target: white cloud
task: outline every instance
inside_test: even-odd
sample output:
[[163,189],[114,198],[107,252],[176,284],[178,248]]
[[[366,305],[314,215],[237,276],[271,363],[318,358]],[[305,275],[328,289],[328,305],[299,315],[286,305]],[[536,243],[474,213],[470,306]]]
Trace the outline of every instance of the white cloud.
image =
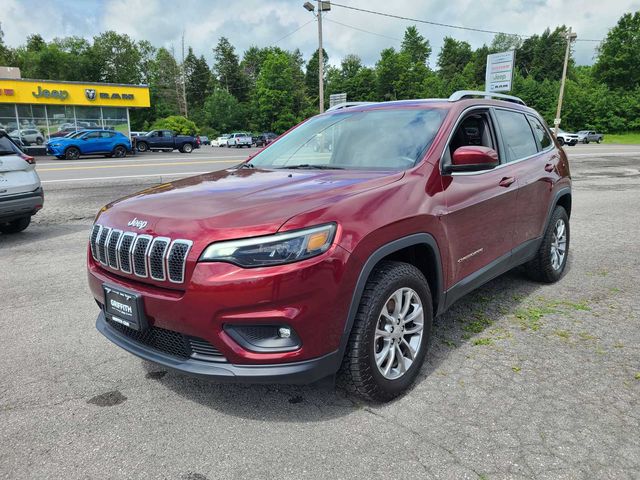
[[[181,35],[184,29],[186,43],[211,61],[211,50],[220,36],[227,36],[240,53],[251,45],[268,46],[312,19],[311,14],[302,8],[303,0],[246,0],[239,2],[216,0],[183,0],[171,3],[161,0],[54,0],[43,2],[32,0],[4,0],[0,18],[7,43],[14,46],[24,43],[27,34],[38,33],[48,40],[58,36],[75,35],[89,38],[106,29],[128,34],[136,40],[147,39],[157,46],[174,46],[179,53]],[[562,24],[571,25],[581,38],[602,39],[622,14],[640,9],[640,0],[610,0],[605,4],[591,0],[443,0],[437,2],[398,0],[391,2],[380,0],[342,0],[338,3],[410,17],[471,27],[530,35]],[[337,64],[348,53],[358,54],[366,64],[374,65],[382,49],[390,46],[399,47],[399,41],[348,28],[330,20],[400,40],[406,27],[414,22],[373,15],[334,6],[324,22],[324,41],[331,63]],[[474,48],[491,41],[492,35],[417,23],[421,33],[430,40],[434,52],[431,61],[433,65],[445,35],[468,41]],[[317,25],[313,22],[278,43],[280,47],[288,49],[300,48],[307,59],[317,46]],[[573,55],[579,64],[593,63],[597,43],[577,42]]]

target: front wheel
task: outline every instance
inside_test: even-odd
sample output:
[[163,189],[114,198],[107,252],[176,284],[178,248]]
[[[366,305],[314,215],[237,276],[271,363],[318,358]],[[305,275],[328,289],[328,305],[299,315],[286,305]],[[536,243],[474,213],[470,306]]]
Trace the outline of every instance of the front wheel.
[[65,152],[65,158],[68,160],[75,160],[79,158],[80,156],[80,151],[78,148],[74,147],[69,147]]
[[6,223],[0,224],[0,232],[7,234],[11,234],[20,232],[24,230],[29,226],[31,218],[32,217],[28,216],[24,217]]
[[40,146],[41,145],[43,144],[43,139],[39,137],[36,140],[36,144]]
[[531,261],[526,264],[526,270],[530,277],[537,281],[547,283],[553,283],[560,279],[565,269],[568,256],[570,235],[569,218],[565,209],[561,206],[556,206],[552,214],[538,251],[535,257]]
[[433,316],[431,296],[427,281],[421,271],[407,263],[390,261],[382,263],[375,268],[366,284],[354,322],[345,354],[338,376],[339,383],[350,392],[372,401],[388,401],[401,394],[414,382],[424,361],[429,341]]
[[145,152],[148,150],[149,150],[148,144],[144,142],[140,142],[138,143],[137,144],[137,148],[139,152]]

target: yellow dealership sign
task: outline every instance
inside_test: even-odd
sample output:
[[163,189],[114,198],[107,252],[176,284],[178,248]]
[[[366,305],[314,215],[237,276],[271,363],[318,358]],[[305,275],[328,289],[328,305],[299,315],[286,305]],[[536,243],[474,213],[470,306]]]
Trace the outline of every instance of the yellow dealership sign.
[[91,83],[61,82],[30,80],[0,79],[0,103],[64,105],[115,107],[145,108],[150,106],[149,89],[145,86]]

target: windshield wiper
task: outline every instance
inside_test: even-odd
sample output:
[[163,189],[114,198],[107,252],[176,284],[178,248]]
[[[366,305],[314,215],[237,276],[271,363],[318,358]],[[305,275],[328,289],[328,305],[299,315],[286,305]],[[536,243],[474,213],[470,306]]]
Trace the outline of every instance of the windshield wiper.
[[345,169],[342,167],[331,165],[327,165],[305,164],[298,164],[296,165],[289,165],[282,167],[278,167],[281,169],[312,169],[331,170],[335,169],[338,170]]
[[243,164],[239,164],[236,168],[240,169],[244,168],[253,169],[257,168],[251,163],[241,163]]

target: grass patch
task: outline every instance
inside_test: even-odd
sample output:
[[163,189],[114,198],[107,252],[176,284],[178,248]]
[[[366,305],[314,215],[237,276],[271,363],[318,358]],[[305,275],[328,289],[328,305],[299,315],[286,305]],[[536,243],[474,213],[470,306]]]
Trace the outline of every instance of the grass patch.
[[512,371],[516,373],[520,373],[521,371],[521,367],[519,366],[512,366]]
[[541,318],[547,314],[557,313],[558,311],[548,306],[532,306],[526,308],[518,309],[515,314],[516,319],[518,320],[522,330],[526,330],[529,329],[533,331],[537,331],[542,327]]
[[604,139],[605,144],[640,144],[640,132],[625,132],[627,133],[615,134],[605,134]]
[[485,346],[492,345],[493,343],[493,339],[489,338],[481,338],[473,341],[473,345],[476,346]]
[[463,331],[471,333],[480,333],[493,324],[493,321],[488,317],[484,314],[478,312],[473,315],[477,319],[466,323],[463,327]]
[[587,341],[591,340],[595,340],[598,338],[592,335],[587,332],[580,332],[578,335],[581,339]]
[[453,341],[448,339],[441,339],[442,343],[450,348],[457,348],[457,344]]
[[637,372],[635,375],[635,379],[638,380],[640,380],[640,372]]
[[565,330],[555,330],[554,333],[557,336],[566,341],[567,340],[570,338],[571,334],[569,331]]

